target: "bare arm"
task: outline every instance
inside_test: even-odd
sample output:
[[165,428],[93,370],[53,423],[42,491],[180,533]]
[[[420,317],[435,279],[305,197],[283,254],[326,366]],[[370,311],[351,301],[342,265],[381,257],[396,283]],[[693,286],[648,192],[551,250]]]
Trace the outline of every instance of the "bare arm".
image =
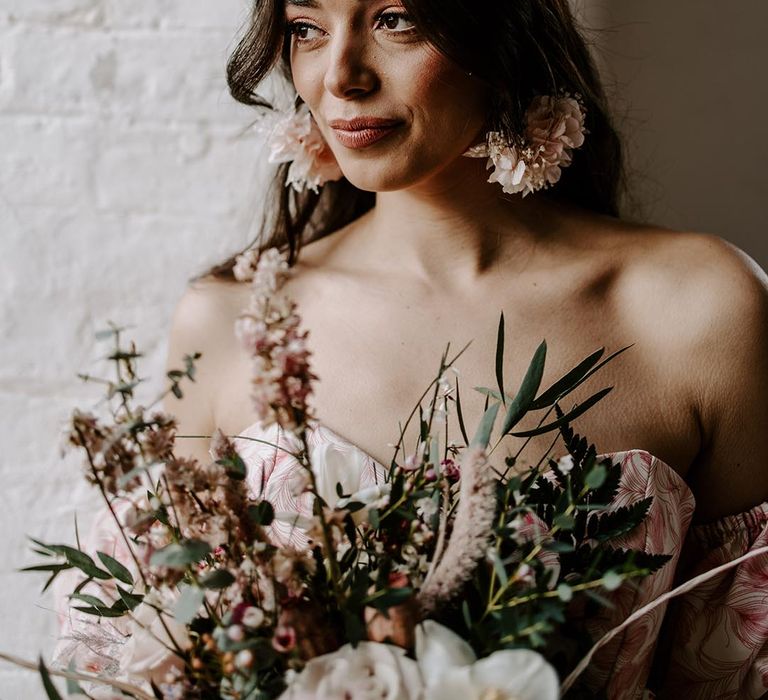
[[704,437],[701,452],[691,473],[691,484],[697,500],[697,520],[708,521],[726,515],[742,512],[768,499],[768,279],[763,271],[741,251],[715,237],[707,237],[708,249],[698,262],[695,286],[701,311],[695,315],[707,323],[699,323],[699,332],[691,348],[690,367],[694,368],[694,394]]
[[210,286],[204,283],[189,286],[178,303],[173,317],[169,338],[167,361],[167,370],[184,368],[184,356],[199,352],[203,355],[196,362],[195,382],[183,379],[180,386],[184,396],[180,399],[169,393],[164,402],[165,410],[177,419],[178,426],[175,455],[194,458],[204,463],[209,462],[209,438],[184,436],[210,436],[216,427],[214,414],[212,389],[215,376],[216,357],[215,346],[211,341],[216,313],[215,302],[212,298]]

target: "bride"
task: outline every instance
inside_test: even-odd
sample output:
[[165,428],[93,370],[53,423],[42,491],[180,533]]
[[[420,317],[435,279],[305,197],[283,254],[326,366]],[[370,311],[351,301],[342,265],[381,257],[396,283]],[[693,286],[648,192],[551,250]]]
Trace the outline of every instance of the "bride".
[[[765,273],[742,252],[716,236],[669,230],[619,219],[623,158],[598,76],[565,0],[532,0],[471,5],[457,0],[267,0],[257,3],[251,25],[229,61],[229,81],[234,97],[259,108],[271,126],[272,161],[283,162],[259,249],[276,245],[288,251],[294,272],[287,286],[308,331],[316,382],[312,402],[319,434],[388,465],[398,428],[430,381],[448,341],[457,349],[472,341],[459,362],[466,423],[475,425],[483,411],[483,397],[471,398],[470,387],[488,385],[500,311],[505,314],[508,343],[506,374],[520,380],[537,345],[545,338],[550,350],[543,383],[551,382],[596,348],[632,347],[600,371],[600,386],[614,385],[612,393],[581,417],[575,427],[604,453],[637,455],[653,466],[640,490],[665,494],[658,481],[672,484],[675,495],[657,526],[682,554],[674,582],[733,559],[768,540],[768,299]],[[768,560],[756,559],[688,594],[664,619],[630,628],[591,682],[613,698],[635,697],[647,683],[662,696],[675,692],[687,698],[758,697],[768,689],[768,602],[760,589],[768,578]],[[233,334],[234,321],[248,303],[248,286],[235,280],[235,257],[190,284],[178,306],[170,336],[169,366],[176,366],[184,353],[202,351],[197,378],[182,401],[170,400],[167,409],[179,419],[179,436],[211,435],[217,427],[232,436],[255,430],[249,392],[250,363]],[[274,115],[255,90],[275,65],[295,87],[297,111]],[[188,438],[177,443],[188,455],[208,460],[208,440]],[[535,460],[550,448],[547,435],[534,438],[524,454]],[[543,138],[545,150],[537,126],[557,123],[565,130]],[[622,665],[633,665],[633,677],[621,676]],[[627,654],[640,647],[641,664]],[[509,436],[508,453],[521,446]],[[631,646],[636,635],[646,635],[639,647]],[[416,442],[415,425],[405,444]]]

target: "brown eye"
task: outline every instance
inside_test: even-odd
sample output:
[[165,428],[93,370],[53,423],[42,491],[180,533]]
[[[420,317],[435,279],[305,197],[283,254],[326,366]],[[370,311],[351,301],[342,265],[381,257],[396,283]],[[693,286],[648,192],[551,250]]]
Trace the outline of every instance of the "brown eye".
[[311,41],[318,38],[316,34],[312,34],[312,32],[319,32],[320,30],[312,25],[305,22],[294,22],[289,25],[290,34],[299,42]]
[[402,32],[410,30],[414,28],[414,24],[406,14],[389,12],[379,16],[379,26],[389,31]]

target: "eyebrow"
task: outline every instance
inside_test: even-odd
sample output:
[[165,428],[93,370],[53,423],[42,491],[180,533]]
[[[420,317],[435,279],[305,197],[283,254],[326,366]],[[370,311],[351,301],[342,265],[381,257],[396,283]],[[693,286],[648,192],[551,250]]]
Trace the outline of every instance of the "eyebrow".
[[286,5],[299,6],[297,7],[319,8],[319,3],[315,0],[286,0]]

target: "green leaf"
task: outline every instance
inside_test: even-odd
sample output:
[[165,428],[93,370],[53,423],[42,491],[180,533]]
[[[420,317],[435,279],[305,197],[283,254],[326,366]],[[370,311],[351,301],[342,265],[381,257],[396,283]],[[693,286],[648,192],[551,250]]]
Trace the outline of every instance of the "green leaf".
[[500,317],[497,336],[496,361],[495,360],[496,377],[500,395],[502,401],[506,406],[506,400],[504,394],[503,366],[505,335],[505,330],[504,315],[502,310]]
[[216,463],[223,466],[228,477],[234,480],[243,480],[246,478],[247,470],[246,464],[239,455],[235,453],[235,454],[216,461]]
[[465,445],[469,445],[469,441],[467,433],[464,422],[461,404],[459,381],[457,377],[456,384],[456,404],[457,414],[459,425],[460,431]]
[[126,610],[134,610],[143,600],[144,596],[142,595],[131,593],[118,586],[116,586],[120,598]]
[[54,685],[52,681],[49,673],[43,661],[42,655],[39,658],[38,668],[47,697],[51,700],[64,700]]
[[600,515],[595,514],[587,521],[587,536],[602,542],[627,534],[633,530],[644,520],[653,501],[653,497],[646,497],[629,506],[620,507],[613,511]]
[[503,563],[500,558],[498,551],[492,549],[491,553],[493,566],[500,583],[500,588],[506,588],[508,581],[508,576]]
[[[85,692],[77,681],[73,679],[66,679],[67,696],[69,696],[78,694],[85,695]],[[68,671],[72,672],[76,672],[77,670],[74,660],[71,660],[68,666]]]
[[84,607],[80,606],[74,606],[72,609],[83,613],[100,617],[114,618],[121,617],[126,614],[125,608],[117,608],[113,607],[109,608]]
[[195,586],[185,586],[173,608],[173,615],[176,621],[183,625],[189,624],[197,615],[202,605],[205,595],[204,590]]
[[604,352],[605,348],[601,348],[591,354],[572,369],[555,382],[537,398],[533,402],[531,406],[532,411],[547,407],[562,397],[561,396],[575,388],[576,383],[580,381],[602,356]]
[[585,478],[585,486],[591,490],[599,489],[603,484],[607,476],[607,471],[604,465],[598,462],[588,473]]
[[472,441],[472,446],[487,447],[490,440],[490,437],[501,403],[495,403],[486,409],[476,433]]
[[173,543],[156,552],[151,556],[150,564],[154,566],[164,566],[176,569],[185,569],[189,565],[197,563],[207,556],[211,552],[211,548],[209,544],[203,541],[197,540],[187,540],[180,543]]
[[575,521],[573,517],[564,513],[562,513],[555,516],[553,520],[553,524],[563,530],[569,531],[573,529],[575,524]]
[[374,607],[379,610],[385,610],[396,605],[402,604],[413,595],[413,589],[409,587],[404,587],[400,588],[392,588],[381,591],[377,591],[363,599],[362,604]]
[[545,363],[547,346],[544,339],[536,350],[518,391],[508,408],[502,428],[502,435],[506,435],[522,418],[530,409],[541,382]]
[[200,584],[203,588],[219,590],[227,587],[234,583],[236,579],[232,573],[225,569],[219,569],[214,571],[213,571],[201,578]]
[[55,553],[65,557],[68,563],[77,568],[90,577],[102,580],[110,580],[112,577],[109,573],[98,568],[92,558],[84,552],[67,545],[49,545],[33,540],[37,544]]
[[529,430],[514,432],[509,434],[516,437],[529,437],[534,436],[548,432],[570,422],[585,412],[609,393],[613,387],[608,387],[597,392],[575,407],[573,410],[554,421],[536,428]]
[[133,577],[129,570],[121,563],[112,557],[103,552],[97,552],[98,557],[107,570],[117,580],[128,585],[133,585],[134,581]]
[[488,398],[492,398],[498,401],[502,402],[503,398],[501,394],[496,390],[487,387],[479,386],[472,387],[475,391]]
[[269,501],[263,500],[258,503],[259,504],[248,506],[247,512],[249,517],[254,524],[264,526],[270,525],[274,519],[274,511],[273,507]]
[[72,599],[79,600],[88,604],[96,608],[109,608],[110,606],[105,603],[95,596],[86,594],[78,593],[74,593],[69,596],[71,600]]
[[19,571],[44,571],[57,572],[73,568],[71,564],[45,564],[43,565],[38,565],[30,566],[19,569]]

